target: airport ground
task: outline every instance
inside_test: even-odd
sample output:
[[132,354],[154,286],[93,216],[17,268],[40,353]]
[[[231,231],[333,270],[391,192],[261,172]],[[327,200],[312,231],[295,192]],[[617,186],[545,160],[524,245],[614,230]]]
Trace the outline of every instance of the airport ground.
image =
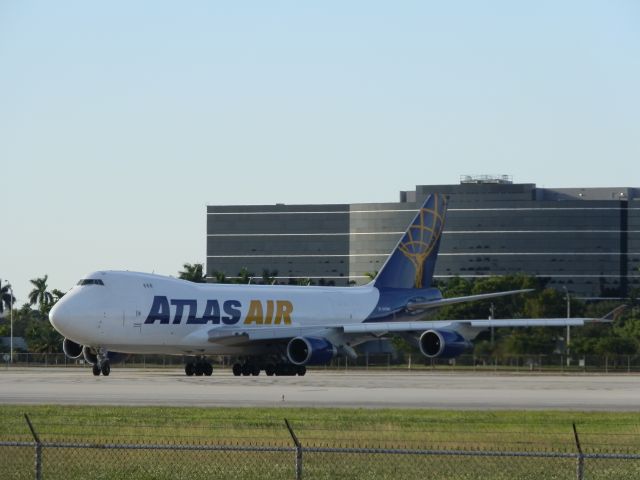
[[[45,469],[48,478],[150,478],[189,478],[294,478],[293,440],[284,424],[287,418],[304,448],[305,478],[372,478],[422,478],[426,470],[431,478],[476,478],[479,470],[485,478],[574,478],[576,448],[573,425],[577,426],[584,453],[604,456],[602,460],[587,460],[588,478],[636,478],[640,464],[634,455],[640,452],[640,376],[632,374],[594,374],[482,373],[414,371],[310,371],[305,377],[233,377],[228,369],[218,370],[210,377],[186,377],[181,369],[113,369],[110,377],[94,377],[88,368],[11,368],[0,373],[0,442],[33,442],[23,414],[27,414],[45,447]],[[14,471],[18,478],[33,478],[33,446],[5,448],[0,454],[0,471]],[[426,455],[399,455],[402,449],[437,452]],[[610,452],[634,458],[614,461],[605,456]],[[446,452],[467,452],[463,460]],[[378,449],[356,454],[348,449]]]
[[181,369],[113,369],[110,377],[94,377],[88,368],[11,368],[0,370],[0,404],[83,405],[274,407],[338,407],[443,409],[464,410],[554,410],[577,411],[617,411],[640,412],[640,376],[633,374],[556,374],[474,373],[464,372],[446,373],[426,371],[336,371],[312,370],[304,377],[235,377],[226,369],[215,371],[212,377],[186,377]]

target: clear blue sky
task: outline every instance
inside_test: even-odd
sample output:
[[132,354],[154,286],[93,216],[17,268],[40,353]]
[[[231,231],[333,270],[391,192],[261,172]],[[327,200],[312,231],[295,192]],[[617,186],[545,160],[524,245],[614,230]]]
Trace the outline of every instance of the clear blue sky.
[[69,289],[84,273],[99,269],[127,269],[175,275],[183,263],[205,261],[206,204],[326,203],[396,201],[399,191],[420,184],[457,182],[460,174],[511,174],[516,182],[530,182],[549,187],[602,186],[640,186],[640,1],[583,1],[319,2],[111,1],[107,2],[0,0],[0,278],[12,280],[19,302],[26,301],[30,278],[50,274],[50,288]]

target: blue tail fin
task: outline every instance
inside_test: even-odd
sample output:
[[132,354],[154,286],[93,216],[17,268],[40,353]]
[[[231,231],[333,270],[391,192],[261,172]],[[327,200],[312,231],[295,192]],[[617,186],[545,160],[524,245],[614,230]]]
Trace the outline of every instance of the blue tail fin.
[[431,286],[440,240],[443,230],[446,211],[446,200],[444,196],[439,194],[431,194],[425,201],[422,207],[385,263],[374,281],[374,285],[378,288],[427,288]]

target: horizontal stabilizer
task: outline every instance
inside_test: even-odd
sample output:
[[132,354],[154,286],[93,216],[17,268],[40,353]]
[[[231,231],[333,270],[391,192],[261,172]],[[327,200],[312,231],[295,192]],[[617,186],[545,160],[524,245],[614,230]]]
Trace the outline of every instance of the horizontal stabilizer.
[[413,311],[418,310],[422,310],[441,307],[443,306],[472,301],[475,301],[504,296],[526,293],[534,291],[534,289],[523,289],[517,290],[474,295],[461,297],[446,298],[424,302],[410,302],[407,306],[408,309]]

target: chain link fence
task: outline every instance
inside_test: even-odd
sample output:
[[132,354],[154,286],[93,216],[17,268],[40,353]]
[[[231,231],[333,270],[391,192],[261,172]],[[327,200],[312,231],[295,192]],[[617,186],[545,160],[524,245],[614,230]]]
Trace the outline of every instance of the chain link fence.
[[339,478],[360,479],[497,479],[578,479],[640,479],[640,453],[584,453],[574,425],[575,451],[510,451],[443,449],[367,448],[309,446],[302,443],[287,420],[285,425],[289,435],[289,445],[264,445],[172,443],[131,443],[42,441],[29,418],[25,415],[33,441],[0,441],[0,478],[11,479],[61,480],[90,478],[99,479],[331,479]]
[[[590,373],[640,373],[640,355],[612,355],[608,356],[592,355],[579,356],[551,355],[485,356],[471,355],[462,355],[454,359],[428,359],[420,355],[388,353],[380,354],[362,354],[355,360],[344,358],[336,358],[328,365],[316,369],[361,370],[429,370],[448,371],[507,372]],[[4,368],[9,369],[13,367],[89,367],[83,359],[72,360],[61,353],[13,353],[13,365],[8,362],[9,354],[0,353],[0,362],[4,362]],[[129,355],[124,362],[118,364],[118,368],[183,368],[187,357],[164,355]],[[209,359],[219,368],[230,368],[234,362],[233,358],[225,356],[215,356]]]

